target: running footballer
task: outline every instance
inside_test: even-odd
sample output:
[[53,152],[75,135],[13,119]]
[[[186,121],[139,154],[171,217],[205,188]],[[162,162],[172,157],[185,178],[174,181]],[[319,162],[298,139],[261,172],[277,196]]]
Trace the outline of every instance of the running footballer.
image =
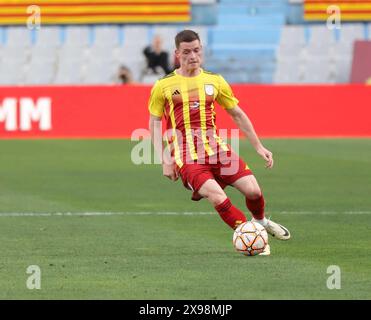
[[[156,151],[162,159],[163,175],[174,181],[180,176],[185,187],[192,190],[192,200],[207,199],[219,214],[224,222],[234,229],[240,224],[247,221],[245,214],[233,205],[224,191],[225,186],[232,186],[239,190],[245,198],[246,206],[253,216],[252,220],[261,224],[265,227],[268,233],[278,239],[287,240],[291,237],[287,228],[266,218],[264,212],[265,201],[263,195],[256,179],[246,163],[218,136],[215,121],[214,101],[218,102],[232,118],[236,125],[247,137],[249,141],[256,151],[266,162],[266,168],[273,168],[273,157],[271,152],[263,146],[257,135],[249,118],[238,105],[239,101],[234,96],[230,86],[221,75],[205,71],[201,68],[202,60],[202,47],[200,39],[197,33],[191,30],[183,30],[176,35],[175,40],[176,49],[175,53],[181,67],[156,82],[152,89],[149,101],[150,123],[151,135]],[[171,153],[167,157],[162,141],[161,121],[164,116],[166,124],[168,145]]]

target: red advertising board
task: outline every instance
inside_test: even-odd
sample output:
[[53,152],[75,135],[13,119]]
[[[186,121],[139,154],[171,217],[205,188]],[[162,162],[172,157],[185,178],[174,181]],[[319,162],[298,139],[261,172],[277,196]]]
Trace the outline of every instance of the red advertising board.
[[[46,87],[0,87],[0,138],[128,138],[136,128],[148,128],[148,117],[147,104],[151,88],[147,86],[50,86]],[[234,85],[233,90],[240,103],[253,122],[256,130],[261,137],[371,137],[371,86],[355,85],[333,86],[279,86],[257,85]],[[227,113],[217,106],[217,128],[231,129],[235,127]]]

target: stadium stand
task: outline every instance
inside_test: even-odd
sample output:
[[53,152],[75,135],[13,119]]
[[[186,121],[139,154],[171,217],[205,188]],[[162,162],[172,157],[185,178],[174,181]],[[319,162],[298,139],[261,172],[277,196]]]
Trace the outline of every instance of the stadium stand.
[[[164,48],[171,53],[174,49],[174,36],[180,29],[191,28],[200,33],[205,50],[205,68],[211,71],[223,74],[229,82],[237,83],[348,83],[352,61],[354,41],[371,39],[371,23],[362,22],[342,24],[340,29],[329,30],[323,22],[303,22],[293,25],[288,21],[300,21],[301,17],[292,15],[303,15],[303,11],[292,10],[292,6],[298,7],[298,3],[293,4],[284,0],[222,0],[218,2],[211,0],[194,2],[203,10],[192,9],[199,21],[201,16],[215,11],[215,25],[189,23],[145,24],[53,25],[44,25],[38,30],[30,30],[23,26],[9,26],[5,25],[0,27],[0,84],[22,85],[27,84],[113,84],[120,64],[129,66],[136,82],[153,83],[157,77],[143,79],[145,60],[141,50],[150,43],[154,35],[161,35],[164,40]],[[204,9],[215,7],[214,11]]]
[[[275,83],[345,83],[349,81],[350,69],[352,61],[353,45],[355,40],[366,40],[366,30],[364,25],[360,24],[344,24],[340,30],[330,30],[322,25],[298,26],[284,26],[280,44],[277,53],[277,67],[275,75]],[[293,66],[289,63],[292,62]]]
[[284,8],[284,1],[272,1],[268,0],[258,1],[247,1],[221,0],[218,10],[218,24],[210,28],[209,35],[209,40],[210,44],[205,66],[212,71],[219,73],[223,73],[226,79],[231,82],[245,82],[268,83],[272,82],[272,76],[274,68],[275,51],[279,41],[280,30],[285,21]]

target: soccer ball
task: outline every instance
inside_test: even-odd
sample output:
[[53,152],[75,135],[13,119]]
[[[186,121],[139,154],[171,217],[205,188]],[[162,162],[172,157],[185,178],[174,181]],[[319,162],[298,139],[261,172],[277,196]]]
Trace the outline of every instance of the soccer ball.
[[235,230],[233,236],[233,244],[236,250],[241,253],[248,256],[253,256],[263,252],[265,248],[268,243],[268,236],[267,232],[263,226],[255,222],[249,221],[239,225]]

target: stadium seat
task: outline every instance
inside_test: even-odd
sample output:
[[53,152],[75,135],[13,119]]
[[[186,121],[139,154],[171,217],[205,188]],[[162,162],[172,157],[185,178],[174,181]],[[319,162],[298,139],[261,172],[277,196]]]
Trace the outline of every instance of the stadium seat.
[[89,48],[86,53],[86,59],[88,62],[93,61],[101,61],[107,64],[108,63],[112,63],[114,59],[114,56],[115,48],[108,47],[108,48],[104,46],[98,46],[96,45]]
[[107,48],[115,47],[120,45],[120,30],[119,26],[112,25],[107,25],[105,26],[96,26],[93,30],[93,46],[103,46]]
[[84,67],[82,65],[80,60],[63,60],[58,63],[54,84],[80,84],[82,81],[82,75]]
[[266,26],[279,25],[277,26],[283,25],[285,20],[283,14],[258,15],[242,14],[239,12],[235,14],[228,14],[222,13],[218,15],[218,24],[221,26],[228,25],[249,26],[263,25]]
[[31,46],[32,42],[31,31],[24,26],[20,26],[22,27],[8,27],[4,30],[5,32],[5,40],[4,42],[7,47],[27,47]]
[[304,71],[303,74],[303,83],[309,83],[316,84],[329,83],[331,78],[332,67],[330,63],[329,64],[328,59],[315,58],[315,59],[307,61],[303,66]]
[[239,3],[229,4],[221,2],[221,3],[218,7],[218,15],[225,14],[223,15],[230,14],[234,14],[238,13],[243,14],[250,14],[249,10],[250,8],[250,6],[248,4],[244,3]]
[[108,64],[100,62],[90,62],[90,63],[86,65],[86,68],[83,75],[83,83],[88,84],[111,84],[115,81],[114,80],[115,69],[113,64]]
[[303,46],[306,44],[305,31],[304,27],[302,26],[285,26],[281,29],[280,40],[280,45],[282,46],[286,46],[298,45]]
[[333,58],[343,60],[350,59],[353,53],[353,49],[355,40],[364,40],[366,37],[366,31],[363,25],[357,24],[343,24],[339,34],[339,41],[333,45]]
[[279,44],[279,30],[274,27],[236,27],[230,26],[232,27],[216,27],[211,29],[212,39],[214,44],[229,44],[238,45],[261,44]]
[[[345,83],[349,81],[350,69],[351,65],[354,41],[358,39],[365,39],[366,35],[366,30],[363,24],[343,23],[340,30],[330,30],[324,25],[310,25],[306,27],[284,27],[282,31],[280,46],[277,52],[277,70],[275,76],[275,80],[279,82],[296,82],[297,79],[301,83]],[[300,39],[301,45],[297,45],[294,39],[299,39],[294,33],[300,31],[288,31],[291,30],[301,30],[309,30],[309,40],[306,44]],[[298,79],[297,75],[289,64],[289,60],[293,61],[295,55],[299,56],[299,62],[303,77]],[[284,73],[287,68],[287,74]],[[293,53],[290,54],[291,49]]]
[[297,58],[297,57],[302,55],[302,53],[305,49],[300,44],[296,43],[292,43],[281,46],[282,45],[277,48],[276,55],[276,60],[277,62],[291,60]]
[[212,43],[209,48],[212,55],[218,57],[228,59],[234,58],[239,59],[245,57],[259,57],[263,56],[274,57],[277,44],[279,40],[279,31],[275,28],[245,28],[229,27],[221,28],[217,27],[212,29],[211,30],[211,35]]
[[241,13],[258,14],[270,14],[279,12],[284,13],[285,7],[285,0],[251,0],[247,1],[235,0],[220,0],[219,11],[222,12],[235,13],[237,10]]
[[353,43],[351,42],[341,42],[339,41],[332,46],[332,51],[331,56],[334,60],[337,57],[341,56],[342,57],[351,57],[353,53]]
[[122,27],[123,35],[123,46],[137,46],[143,49],[146,45],[150,44],[150,28],[147,26],[140,25],[136,26],[126,25]]
[[39,47],[58,47],[61,45],[62,41],[62,35],[61,28],[56,26],[44,26],[38,30],[35,31],[36,41],[34,45]]
[[120,62],[121,63],[128,63],[132,61],[137,61],[139,60],[144,62],[145,58],[143,52],[143,48],[139,46],[135,45],[126,45],[128,46],[120,47],[114,52],[116,57],[116,60]]
[[25,84],[30,85],[46,85],[54,82],[56,64],[51,61],[49,62],[41,61],[43,60],[39,61],[35,61],[31,62],[27,69],[25,76]]
[[356,40],[365,40],[366,30],[363,24],[347,24],[343,23],[340,30],[340,42],[349,42],[353,43]]
[[317,42],[319,43],[313,42],[315,43],[311,42],[308,46],[304,47],[301,53],[302,56],[305,55],[309,57],[309,60],[311,57],[316,58],[314,57],[325,59],[323,58],[327,58],[329,59],[331,54],[333,51],[334,44],[331,44],[327,42],[323,43]]
[[306,42],[304,28],[301,26],[284,26],[281,30],[280,39],[280,43],[276,51],[276,60],[278,64],[282,62],[288,61],[292,61],[298,58],[302,53],[304,49]]
[[304,54],[308,56],[309,59],[313,58],[319,58],[324,59],[328,58],[333,50],[332,48],[336,43],[335,31],[328,29],[326,25],[318,25],[309,27],[309,40],[304,49]]
[[310,46],[317,45],[334,44],[336,39],[335,38],[335,31],[327,28],[327,27],[324,23],[323,25],[319,25],[311,26],[310,29],[310,36],[308,45]]
[[274,83],[289,84],[298,83],[302,81],[303,79],[303,68],[298,58],[295,60],[287,61],[283,61],[277,65],[275,74],[274,75]]
[[22,85],[24,82],[24,65],[12,60],[3,61],[0,64],[0,84],[3,85]]
[[29,61],[30,57],[30,47],[26,48],[22,47],[22,48],[11,46],[5,45],[7,46],[3,46],[0,50],[0,55],[2,58],[3,62],[13,63],[21,65],[25,64]]
[[64,41],[63,45],[66,46],[78,47],[82,47],[90,45],[92,42],[92,36],[93,32],[91,27],[85,26],[67,26],[64,30]]
[[342,57],[340,56],[336,58],[334,62],[335,66],[335,71],[336,83],[349,83],[350,79],[351,68],[352,62],[352,58],[350,57]]
[[32,64],[34,61],[38,61],[42,62],[43,61],[47,63],[48,62],[56,62],[56,61],[58,57],[57,52],[58,54],[58,50],[56,47],[50,46],[32,46],[30,52],[31,56],[30,60]]
[[59,55],[59,61],[77,61],[80,63],[84,63],[86,59],[88,50],[89,49],[85,47],[75,46],[62,46],[64,47],[60,48],[58,52],[59,52],[58,57]]

